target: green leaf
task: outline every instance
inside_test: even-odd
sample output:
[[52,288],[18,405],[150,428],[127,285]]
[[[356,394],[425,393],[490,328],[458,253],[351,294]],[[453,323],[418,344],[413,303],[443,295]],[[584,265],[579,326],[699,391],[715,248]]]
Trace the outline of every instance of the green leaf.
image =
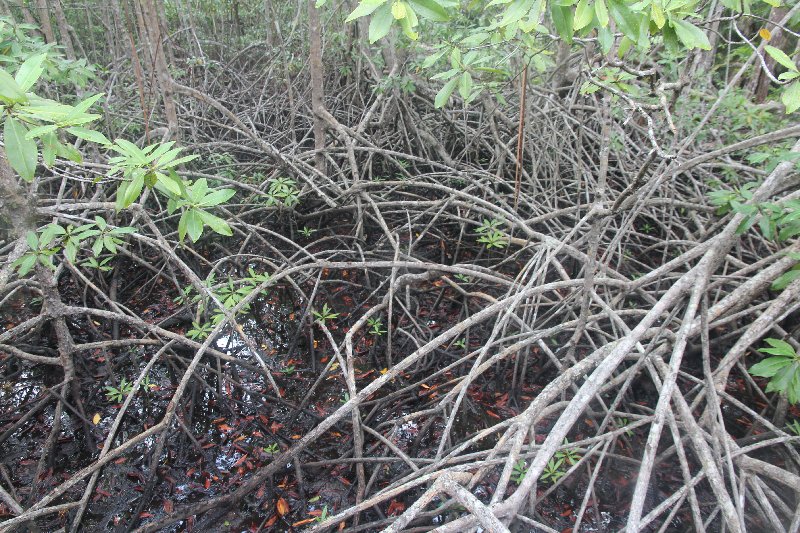
[[102,238],[103,244],[107,250],[113,254],[117,254],[116,242],[111,236],[107,235]]
[[447,49],[443,49],[436,53],[427,56],[421,65],[422,69],[430,68],[432,66],[446,53]]
[[784,368],[780,371],[771,379],[764,392],[787,392],[792,381],[799,369],[797,365],[791,365],[790,367]]
[[449,20],[449,15],[445,8],[436,0],[409,0],[409,4],[413,7],[416,12],[424,18],[436,22],[445,22]]
[[165,174],[157,171],[156,175],[157,181],[156,186],[159,190],[163,189],[166,193],[178,196],[182,196],[182,184],[179,178],[176,180],[174,176]]
[[388,34],[395,19],[392,14],[391,6],[388,4],[382,6],[375,12],[370,21],[368,38],[370,43],[373,43],[379,40]]
[[671,23],[676,33],[678,38],[688,49],[699,48],[703,50],[711,50],[711,45],[704,31],[698,27],[685,20],[672,19]]
[[372,13],[379,7],[383,5],[388,0],[362,0],[358,6],[352,11],[345,21],[346,22],[350,22],[364,16],[370,15]]
[[75,263],[78,251],[77,245],[71,241],[66,244],[64,248],[64,254],[70,262]]
[[770,348],[763,348],[759,349],[760,352],[775,355],[780,355],[790,357],[797,357],[794,348],[788,343],[780,339],[768,338],[764,341],[772,347]]
[[29,230],[26,234],[26,242],[31,250],[35,251],[39,249],[39,240],[35,232]]
[[466,101],[469,97],[472,91],[473,86],[473,82],[472,77],[470,73],[465,71],[462,75],[460,79],[459,86],[459,92],[463,99]]
[[601,27],[606,28],[609,22],[609,16],[608,9],[606,5],[604,0],[595,0],[594,7],[596,15]]
[[654,2],[651,6],[651,19],[656,25],[659,29],[663,29],[666,22],[666,19],[663,11],[658,3]]
[[796,111],[800,106],[800,81],[796,81],[783,90],[781,97],[781,100],[786,109],[786,113],[790,114]]
[[[130,181],[122,194],[121,204],[122,208],[127,208],[138,199],[144,187],[144,174],[139,173]],[[121,193],[119,189],[117,195]]]
[[639,22],[638,18],[628,7],[622,0],[608,0],[608,6],[611,16],[616,22],[620,30],[629,38],[634,41],[638,41],[639,27]]
[[8,160],[13,169],[16,170],[25,181],[32,182],[37,164],[38,150],[36,143],[32,140],[25,138],[28,131],[26,127],[14,118],[9,116],[5,121],[4,130],[4,134],[5,148]]
[[24,276],[34,267],[37,257],[36,255],[31,254],[27,254],[17,260],[12,264],[18,268],[18,272],[20,276]]
[[573,24],[573,30],[577,31],[589,25],[592,21],[594,17],[594,6],[590,6],[587,0],[579,0],[575,13]]
[[210,227],[216,233],[228,236],[232,236],[232,230],[225,220],[212,214],[202,210],[197,210],[197,212],[204,223]]
[[205,196],[200,204],[201,206],[205,207],[209,207],[218,205],[225,202],[235,195],[235,190],[231,189],[222,189],[213,192]]
[[63,235],[67,232],[64,228],[57,224],[49,224],[41,233],[40,242],[42,247],[49,245],[57,235]]
[[405,2],[396,0],[391,3],[391,11],[393,16],[396,20],[400,20],[404,19],[407,15],[407,10]]
[[601,48],[604,54],[608,54],[610,51],[613,44],[614,36],[612,32],[608,26],[603,27],[601,26],[598,30],[598,40],[601,46]]
[[61,143],[56,140],[56,150],[58,155],[67,159],[74,162],[79,163],[82,161],[82,156],[80,152],[71,145]]
[[89,97],[85,99],[76,105],[74,107],[72,111],[65,119],[67,121],[73,120],[79,116],[87,111],[92,105],[104,95],[104,93],[100,93]]
[[506,10],[502,19],[498,25],[503,27],[516,23],[530,11],[532,6],[533,6],[534,0],[514,0]]
[[781,50],[775,47],[766,44],[765,49],[768,54],[779,63],[789,70],[796,72],[799,71],[797,67],[790,57]]
[[81,127],[71,127],[66,130],[76,137],[92,142],[103,145],[111,145],[110,141],[101,133],[97,131]]
[[459,77],[454,77],[449,81],[440,89],[435,98],[434,105],[436,109],[443,107],[447,102],[455,89],[461,78]]
[[185,214],[186,220],[186,230],[191,240],[196,243],[203,231],[203,221],[197,210],[193,209],[189,209]]
[[774,377],[779,371],[792,363],[792,359],[785,357],[770,357],[753,366],[749,370],[750,374],[760,377]]
[[26,91],[32,87],[38,80],[44,70],[42,64],[47,54],[40,54],[29,58],[28,58],[19,68],[15,77],[15,80],[22,91]]
[[410,6],[406,6],[406,16],[399,20],[400,26],[404,34],[411,40],[415,40],[419,37],[418,33],[412,29],[417,26],[418,22],[416,15],[413,10]]
[[551,17],[556,30],[560,36],[565,42],[570,43],[572,42],[573,12],[571,8],[559,5],[555,3],[551,3]]
[[124,139],[116,139],[115,144],[110,147],[113,150],[132,160],[132,163],[139,165],[143,165],[147,163],[146,154],[134,144]]
[[27,97],[18,84],[10,74],[3,69],[0,68],[0,97],[12,102],[23,102],[27,101]]
[[46,134],[57,130],[58,126],[54,124],[50,124],[32,128],[26,135],[26,139],[33,139],[44,136]]
[[800,269],[794,269],[784,273],[774,281],[771,287],[772,289],[777,291],[785,289],[787,286],[795,280],[800,278]]
[[44,164],[49,167],[53,165],[55,161],[57,150],[57,138],[56,133],[52,132],[41,136],[42,146],[42,153]]

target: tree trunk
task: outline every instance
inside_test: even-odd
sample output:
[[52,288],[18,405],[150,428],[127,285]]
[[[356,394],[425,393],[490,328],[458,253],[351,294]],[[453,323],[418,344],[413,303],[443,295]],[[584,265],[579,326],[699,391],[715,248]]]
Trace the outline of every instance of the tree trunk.
[[[711,16],[713,21],[707,33],[711,49],[707,51],[701,51],[700,56],[694,64],[696,69],[692,74],[699,72],[704,73],[710,73],[713,66],[717,51],[717,47],[719,40],[719,28],[724,5],[718,0],[714,0],[709,10]],[[691,75],[690,78],[695,76]]]
[[157,12],[161,38],[161,46],[163,47],[166,59],[168,64],[175,64],[175,59],[173,51],[173,45],[168,26],[164,2],[164,0],[156,0],[154,3]]
[[60,36],[60,42],[64,47],[67,58],[72,60],[76,59],[75,48],[70,33],[70,28],[68,23],[60,0],[52,0],[53,4],[53,8]]
[[[770,12],[769,22],[764,26],[771,32],[770,45],[780,49],[787,43],[781,27],[776,25],[785,16],[788,11],[786,7],[773,7]],[[753,79],[752,90],[754,97],[755,103],[763,103],[767,98],[771,80],[764,71],[762,66],[757,72]],[[770,55],[765,54],[765,62],[770,71],[774,74],[776,62]]]
[[150,65],[154,72],[161,93],[168,128],[172,139],[177,139],[179,135],[179,128],[177,116],[177,111],[174,101],[173,81],[170,74],[162,45],[162,38],[155,0],[141,0],[141,25],[140,32],[146,39],[150,52],[151,61]]
[[56,42],[50,19],[50,11],[47,0],[35,0],[34,6],[38,16],[40,26],[45,37],[46,42],[49,44],[55,44]]
[[237,37],[241,37],[243,34],[242,21],[241,21],[239,5],[239,0],[232,0],[231,9],[232,21],[234,28],[234,33]]
[[324,155],[325,143],[325,124],[320,112],[324,109],[324,90],[323,86],[324,74],[322,58],[321,30],[319,16],[319,12],[315,7],[315,0],[307,0],[309,18],[310,40],[310,55],[309,60],[311,76],[312,101],[315,147],[315,166],[322,173],[326,172]]

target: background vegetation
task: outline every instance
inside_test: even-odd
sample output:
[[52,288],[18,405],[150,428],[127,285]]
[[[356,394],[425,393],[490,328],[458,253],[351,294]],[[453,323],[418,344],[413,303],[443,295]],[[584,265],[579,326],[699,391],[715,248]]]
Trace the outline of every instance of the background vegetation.
[[0,159],[0,530],[63,531],[293,530],[402,531],[797,531],[800,526],[800,343],[800,235],[799,3],[776,0],[361,0],[278,2],[248,0],[0,0],[0,95],[3,148]]

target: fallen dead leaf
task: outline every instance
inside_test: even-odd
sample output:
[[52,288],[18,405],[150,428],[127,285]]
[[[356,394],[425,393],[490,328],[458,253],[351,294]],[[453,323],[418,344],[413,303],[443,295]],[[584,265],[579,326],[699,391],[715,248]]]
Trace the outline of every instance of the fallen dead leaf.
[[276,503],[276,510],[279,515],[283,516],[289,513],[290,509],[289,505],[284,498],[280,497]]

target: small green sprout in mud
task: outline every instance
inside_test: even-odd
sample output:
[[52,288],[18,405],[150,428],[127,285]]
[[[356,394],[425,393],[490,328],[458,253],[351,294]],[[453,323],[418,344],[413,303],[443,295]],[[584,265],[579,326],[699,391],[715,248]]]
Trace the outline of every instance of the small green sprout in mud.
[[512,476],[512,480],[518,485],[522,482],[527,472],[527,468],[525,460],[521,459],[515,463],[513,470]]
[[557,459],[553,456],[548,462],[540,478],[544,482],[556,483],[566,473],[563,468],[564,464],[564,458]]
[[496,248],[504,248],[508,243],[508,242],[504,234],[498,229],[503,222],[497,219],[487,220],[489,219],[484,219],[482,225],[477,228],[475,232],[481,236],[477,240],[478,243],[485,244],[487,249]]
[[105,387],[107,399],[115,403],[119,403],[123,401],[126,395],[130,393],[133,387],[132,383],[128,382],[124,377],[119,383],[118,387],[108,386]]
[[324,303],[322,309],[319,311],[314,311],[313,314],[319,324],[324,326],[327,320],[332,320],[338,317],[340,315],[337,313],[333,313],[331,308],[329,307],[327,303]]
[[268,454],[273,455],[277,454],[279,451],[279,447],[277,443],[271,443],[263,448],[263,451]]
[[377,336],[380,336],[386,333],[386,331],[383,327],[382,320],[378,318],[370,318],[366,320],[369,327],[369,334]]

